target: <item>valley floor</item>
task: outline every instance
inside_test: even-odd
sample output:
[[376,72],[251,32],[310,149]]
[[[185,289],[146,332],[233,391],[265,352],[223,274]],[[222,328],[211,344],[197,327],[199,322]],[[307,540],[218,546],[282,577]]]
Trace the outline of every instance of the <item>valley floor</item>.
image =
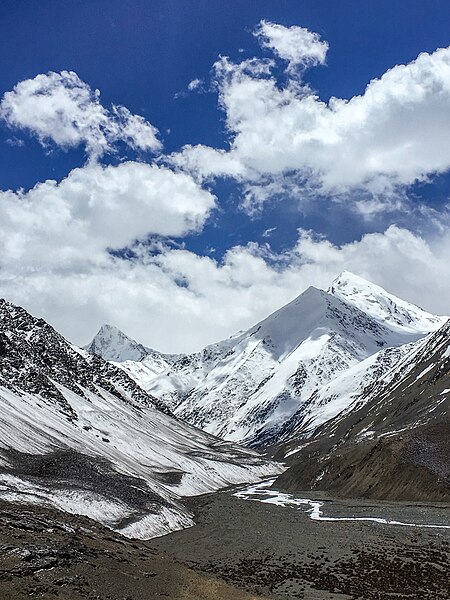
[[145,542],[126,539],[86,518],[65,514],[52,509],[0,502],[0,599],[14,600],[59,598],[63,600],[147,600],[159,598],[174,600],[350,600],[447,600],[450,596],[450,529],[402,526],[363,521],[324,521],[311,519],[311,509],[320,505],[321,516],[339,518],[370,517],[412,523],[449,525],[449,505],[421,505],[410,503],[328,500],[304,494],[313,502],[280,506],[286,498],[275,493],[263,495],[270,488],[245,486],[185,500],[195,514],[196,526]]
[[151,600],[164,597],[169,600],[263,600],[260,596],[256,596],[207,574],[196,572],[182,564],[158,553],[145,542],[127,539],[88,519],[41,507],[0,501],[0,600],[56,599],[67,600]]
[[[311,505],[297,506],[283,506],[238,498],[230,491],[190,499],[188,505],[195,513],[197,526],[153,540],[152,545],[203,573],[213,574],[232,584],[241,586],[254,593],[281,600],[343,600],[347,599],[380,600],[397,599],[434,600],[450,598],[450,529],[413,527],[362,521],[317,521],[310,518]],[[341,518],[366,517],[413,523],[450,525],[450,507],[446,505],[421,505],[406,503],[388,503],[368,501],[324,501],[322,514]],[[306,492],[304,498],[312,498]]]

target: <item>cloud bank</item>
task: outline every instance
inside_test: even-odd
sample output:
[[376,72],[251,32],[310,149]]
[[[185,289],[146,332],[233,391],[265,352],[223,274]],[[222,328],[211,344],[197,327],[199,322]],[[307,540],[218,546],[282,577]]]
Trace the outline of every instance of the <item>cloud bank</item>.
[[130,247],[152,235],[178,237],[200,230],[215,204],[214,196],[201,188],[188,176],[182,173],[175,173],[163,167],[133,162],[129,162],[114,166],[91,165],[72,171],[61,183],[51,180],[38,184],[28,192],[0,192],[0,259],[3,269],[15,271],[56,268],[76,272],[86,263],[102,263],[108,255],[108,250]]
[[286,253],[274,254],[267,245],[251,244],[231,248],[220,261],[185,250],[161,244],[157,252],[149,253],[146,247],[134,246],[135,259],[125,260],[107,254],[97,255],[97,261],[87,260],[79,261],[76,256],[60,261],[52,255],[58,252],[52,240],[47,243],[48,257],[45,261],[45,237],[42,233],[39,267],[30,268],[30,259],[25,259],[22,269],[15,260],[13,272],[9,269],[12,262],[3,258],[0,264],[0,284],[3,295],[49,320],[70,339],[80,344],[86,343],[103,322],[113,323],[135,338],[162,351],[171,352],[193,351],[250,326],[295,297],[310,285],[327,288],[336,275],[347,269],[380,285],[402,297],[437,313],[449,314],[450,281],[448,259],[450,252],[450,232],[444,232],[431,241],[392,225],[385,232],[367,234],[352,243],[336,246],[310,232],[300,231],[297,244]]

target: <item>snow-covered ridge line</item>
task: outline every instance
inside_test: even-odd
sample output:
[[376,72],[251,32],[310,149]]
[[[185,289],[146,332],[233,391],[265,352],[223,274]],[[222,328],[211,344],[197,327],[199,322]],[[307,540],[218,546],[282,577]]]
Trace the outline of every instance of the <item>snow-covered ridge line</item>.
[[388,292],[379,286],[349,272],[344,270],[332,283],[327,292],[348,302],[370,315],[376,320],[384,324],[388,324],[392,329],[406,330],[426,334],[436,330],[444,324],[448,317],[444,317],[430,314],[414,304],[407,302]]
[[[247,330],[193,354],[174,357],[156,356],[154,351],[138,361],[125,360],[119,365],[147,391],[164,402],[181,418],[211,433],[226,439],[257,446],[271,445],[285,439],[291,433],[306,435],[322,423],[363,401],[366,389],[383,378],[412,349],[413,344],[444,323],[445,318],[429,314],[416,306],[393,296],[381,288],[345,271],[335,279],[327,292],[312,287],[288,304]],[[117,355],[117,342],[109,349],[104,338],[95,342],[102,347],[103,355],[110,353]],[[133,349],[137,343],[127,338]]]

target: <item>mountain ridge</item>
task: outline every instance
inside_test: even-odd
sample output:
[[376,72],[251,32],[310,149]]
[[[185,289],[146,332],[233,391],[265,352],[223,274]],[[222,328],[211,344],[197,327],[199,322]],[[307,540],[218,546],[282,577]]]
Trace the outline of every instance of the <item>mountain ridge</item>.
[[[175,356],[161,371],[155,371],[153,354],[137,362],[128,360],[118,364],[146,390],[160,399],[181,418],[215,435],[254,446],[271,444],[287,432],[286,423],[303,410],[304,415],[297,418],[297,426],[307,414],[312,418],[322,410],[326,399],[331,416],[340,407],[345,408],[353,399],[337,399],[334,392],[326,398],[320,392],[334,380],[385,348],[401,348],[418,340],[443,323],[444,318],[433,315],[386,292],[382,288],[344,270],[333,282],[327,292],[311,286],[290,302],[247,330],[192,354]],[[370,377],[377,377],[403,354],[400,350],[385,353],[376,359],[376,364],[368,365]]]
[[450,319],[435,332],[413,345],[410,350],[382,380],[373,382],[363,403],[318,425],[307,440],[296,438],[295,432],[291,432],[291,440],[277,450],[290,466],[277,480],[276,485],[288,490],[310,489],[347,497],[362,497],[378,499],[444,501],[450,501]]
[[23,309],[5,301],[0,300],[0,475],[0,498],[22,502],[47,504],[66,511],[89,516],[129,537],[147,538],[192,525],[194,516],[182,505],[182,497],[216,490],[229,485],[258,479],[281,471],[281,467],[251,451],[218,439],[179,420],[157,399],[146,392],[121,369],[113,364],[73,346],[43,320],[33,317]]

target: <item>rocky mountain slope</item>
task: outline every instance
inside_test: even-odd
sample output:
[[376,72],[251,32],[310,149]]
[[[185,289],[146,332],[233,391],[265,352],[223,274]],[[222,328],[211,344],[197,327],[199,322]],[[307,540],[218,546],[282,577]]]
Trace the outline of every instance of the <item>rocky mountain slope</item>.
[[[126,360],[119,365],[149,392],[167,404],[179,417],[204,430],[229,440],[242,441],[247,445],[266,446],[286,438],[292,431],[307,430],[350,406],[364,388],[387,371],[410,350],[407,345],[415,342],[444,323],[444,318],[435,316],[386,292],[381,288],[345,271],[332,284],[327,292],[311,287],[293,301],[245,332],[208,347],[198,353],[172,357],[164,370],[155,375],[153,353],[136,361]],[[103,356],[111,353],[105,344]],[[94,338],[91,348],[98,345]]]
[[0,488],[0,499],[48,505],[73,513],[87,515],[130,537],[148,538],[193,524],[192,515],[182,506],[181,497],[215,490],[228,485],[256,479],[281,470],[279,466],[264,460],[256,453],[217,439],[173,417],[161,402],[143,390],[121,369],[97,356],[74,347],[43,320],[34,318],[21,308],[0,299]]
[[334,495],[402,500],[450,501],[450,321],[449,321],[433,334],[411,346],[408,353],[378,381],[374,381],[351,408],[312,430],[306,440],[293,439],[280,449],[280,456],[286,456],[292,466],[278,478],[276,485],[292,491],[310,489],[324,491]]

